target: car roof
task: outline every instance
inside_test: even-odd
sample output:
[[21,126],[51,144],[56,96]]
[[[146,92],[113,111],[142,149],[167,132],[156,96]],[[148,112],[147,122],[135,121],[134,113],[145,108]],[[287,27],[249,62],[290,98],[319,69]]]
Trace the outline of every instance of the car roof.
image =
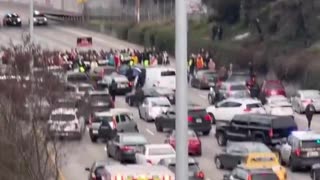
[[237,102],[243,104],[259,103],[260,103],[262,102],[257,99],[249,98],[236,98],[230,97],[232,98],[228,98],[225,100],[223,101],[230,101]]
[[52,115],[57,114],[76,114],[77,110],[76,109],[66,108],[58,108],[53,110],[52,111],[51,113]]
[[255,147],[262,147],[271,152],[271,151],[264,143],[258,142],[246,141],[242,141],[244,142],[228,142],[228,144],[226,145],[231,146],[235,145],[243,147],[249,151],[253,149],[257,150],[256,149]]
[[109,95],[109,92],[106,90],[101,91],[95,90],[93,91],[88,91],[89,95]]
[[320,140],[320,133],[313,131],[294,131],[291,133],[294,137],[298,138],[298,139],[303,141],[304,140]]
[[[164,158],[160,160],[166,161],[164,162],[167,164],[176,164],[176,157],[172,157],[168,158]],[[193,164],[198,163],[194,158],[190,157],[188,157],[188,162],[189,164]]]
[[298,90],[298,93],[304,94],[311,93],[320,93],[320,91],[318,90],[313,90],[309,89],[311,90]]
[[144,148],[163,148],[161,147],[169,148],[167,147],[171,148],[173,147],[169,144],[148,144],[144,146],[146,147]]
[[236,168],[244,169],[244,170],[255,173],[269,173],[274,174],[276,175],[272,168],[250,168],[243,164],[238,165]]
[[246,85],[242,83],[237,81],[226,81],[222,83],[228,86],[232,86],[239,85],[244,86]]
[[97,117],[107,117],[105,116],[110,117],[114,115],[112,112],[108,111],[103,111],[101,112],[96,112],[93,114]]
[[169,102],[169,101],[166,97],[161,96],[157,97],[147,97],[145,98],[153,102],[157,102],[157,101],[161,100]]
[[[122,165],[119,164],[115,165],[108,165],[104,167],[111,173],[114,174],[118,174],[124,176],[130,175],[132,176],[149,174],[160,175],[167,175],[174,176],[174,175],[167,167],[158,165],[151,166],[149,165],[131,165],[133,164],[127,165]],[[174,178],[173,176],[172,178]]]
[[130,110],[125,108],[113,108],[109,110],[111,111],[110,112],[113,114],[124,113],[132,114],[134,113]]
[[81,87],[94,87],[90,84],[88,83],[78,83],[80,84],[76,84],[76,86]]

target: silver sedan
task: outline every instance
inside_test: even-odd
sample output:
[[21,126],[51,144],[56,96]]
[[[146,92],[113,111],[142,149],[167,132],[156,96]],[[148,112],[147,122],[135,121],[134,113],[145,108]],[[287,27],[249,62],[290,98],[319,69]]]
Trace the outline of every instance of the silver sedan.
[[146,121],[152,121],[158,116],[169,109],[171,105],[169,100],[165,97],[147,97],[139,107],[139,114],[140,118],[145,120]]
[[308,104],[313,104],[317,112],[319,112],[320,110],[320,91],[316,90],[298,90],[294,96],[292,98],[291,96],[291,101],[294,111],[298,112],[299,113],[304,113],[306,108]]

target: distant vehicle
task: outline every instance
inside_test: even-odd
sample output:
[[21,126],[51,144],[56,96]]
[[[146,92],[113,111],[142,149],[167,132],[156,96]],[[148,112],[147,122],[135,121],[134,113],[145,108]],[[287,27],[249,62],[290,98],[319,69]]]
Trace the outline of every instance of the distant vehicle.
[[307,168],[311,167],[315,164],[320,162],[320,133],[315,132],[311,131],[295,131],[297,132],[292,132],[290,136],[288,137],[288,141],[283,142],[280,146],[279,149],[280,154],[280,158],[282,162],[290,167],[291,171],[296,171],[302,168]]
[[167,111],[171,106],[170,102],[169,101],[166,97],[147,97],[139,107],[138,106],[139,116],[140,118],[146,121],[153,121],[157,118],[156,117]]
[[48,20],[46,16],[38,11],[34,11],[33,20],[34,25],[41,25],[45,26],[48,25]]
[[[212,119],[209,114],[208,115],[206,111],[204,108],[197,106],[189,106],[188,111],[188,120],[187,118],[189,128],[195,131],[196,132],[200,132],[207,136],[208,135],[210,134],[211,128]],[[173,108],[164,113],[157,117],[156,116],[155,122],[156,130],[159,132],[163,132],[164,129],[168,129],[171,130],[175,129],[175,120],[176,116],[175,109]]]
[[[188,170],[189,180],[201,180],[205,179],[205,174],[200,169],[198,162],[194,159],[189,157],[188,160]],[[164,158],[166,159],[161,159],[158,164],[159,165],[167,167],[171,172],[175,173],[176,171],[176,158]]]
[[[200,155],[202,154],[202,150],[201,141],[197,134],[192,130],[188,130],[188,150],[189,154],[196,155]],[[165,138],[165,143],[169,143],[171,146],[175,148],[176,144],[176,132],[175,130],[170,134],[168,136],[166,140]]]
[[300,114],[305,112],[305,110],[308,104],[310,104],[314,105],[315,108],[318,113],[320,110],[320,91],[318,90],[298,90],[295,95],[291,98],[291,101],[294,111],[300,113]]
[[223,180],[280,180],[277,175],[276,175],[272,169],[262,168],[255,169],[243,167],[244,166],[240,165],[239,166],[232,170],[232,172],[223,176]]
[[281,95],[286,97],[286,92],[284,87],[281,81],[279,80],[265,80],[262,85],[262,86],[260,94],[260,98],[263,103],[265,103],[267,97],[278,95]]
[[152,67],[146,68],[146,78],[144,87],[148,88],[155,87],[163,87],[168,88],[174,90],[176,89],[176,72],[174,68],[163,66],[160,66],[156,67]]
[[311,169],[310,174],[310,175],[312,179],[313,180],[320,180],[320,163],[316,163],[318,164],[314,164]]
[[211,117],[214,123],[219,120],[220,121],[231,121],[234,116],[238,114],[253,114],[257,113],[262,114],[266,114],[266,112],[262,105],[261,101],[257,100],[258,99],[246,98],[228,98],[216,104],[217,105],[207,107],[206,111]]
[[244,85],[248,84],[250,80],[250,76],[249,72],[234,71],[236,72],[232,72],[231,76],[227,78],[226,82],[235,82],[240,83]]
[[289,116],[294,117],[294,112],[292,106],[292,105],[287,98],[283,96],[280,96],[276,95],[278,96],[273,96],[269,97],[266,99],[266,103],[264,106],[266,110],[267,114],[282,116]]
[[[163,166],[158,165],[154,166],[146,165],[110,165],[110,163],[104,162],[95,162],[92,166],[91,168],[85,168],[85,170],[89,172],[89,178],[88,180],[127,180],[145,180],[146,178],[146,173],[149,175],[147,180],[175,180],[175,174],[173,173],[167,168]],[[272,180],[274,179],[269,179]]]
[[106,145],[108,157],[112,157],[117,160],[121,162],[130,161],[134,162],[136,161],[136,157],[135,156],[136,152],[141,152],[146,144],[147,144],[147,140],[146,139],[142,134],[136,133],[118,133],[112,140],[108,141]]
[[[275,145],[280,144],[282,139],[288,137],[291,133],[293,131],[297,130],[297,125],[295,121],[292,117],[286,116],[277,116],[262,114],[243,114],[241,115],[235,115],[231,121],[227,123],[224,121],[217,121],[216,128],[216,134],[215,134],[217,141],[218,145],[223,146],[229,141],[243,141],[250,140],[255,141],[262,142],[269,145]],[[241,131],[237,130],[241,127]]]
[[234,168],[243,161],[247,157],[249,153],[253,153],[260,152],[269,153],[273,152],[264,144],[259,142],[247,142],[243,141],[245,142],[232,142],[227,144],[226,148],[224,148],[222,153],[215,155],[214,161],[217,169],[232,169]]
[[53,110],[48,121],[49,131],[52,136],[65,137],[71,137],[79,139],[81,139],[83,134],[85,131],[85,127],[84,120],[83,118],[78,116],[77,112],[78,111],[69,109],[60,108],[58,109]]
[[206,70],[200,70],[196,72],[195,77],[194,76],[191,80],[191,86],[200,89],[210,89],[208,88],[216,86],[218,79],[218,73],[214,71]]
[[176,157],[176,153],[174,149],[171,145],[167,144],[146,144],[142,150],[141,152],[137,152],[136,155],[136,163],[139,164],[149,164],[154,165],[158,164],[161,159],[168,158],[174,158]]
[[70,97],[77,98],[75,99],[81,100],[83,96],[84,96],[87,91],[94,91],[94,87],[90,84],[84,83],[79,83],[77,84],[67,84],[65,87],[65,93]]
[[17,26],[21,27],[22,25],[21,19],[19,15],[16,13],[9,13],[5,15],[3,19],[3,26]]
[[56,100],[53,106],[56,110],[58,108],[73,109],[78,109],[79,103],[77,99],[70,98],[66,97],[67,98],[60,98]]
[[92,84],[92,82],[86,73],[76,72],[67,72],[65,76],[65,82],[67,83],[76,84],[83,83]]
[[106,75],[109,75],[116,71],[114,67],[110,66],[99,66],[95,68],[90,70],[89,75],[91,79],[95,81],[99,81],[103,79],[102,78]]
[[116,92],[118,94],[125,94],[132,91],[133,85],[131,81],[130,83],[126,76],[115,73],[114,73],[110,75],[107,75],[103,76],[102,80],[97,82],[97,86],[102,89],[110,87],[111,84],[113,79],[114,79],[117,85]]
[[[143,88],[144,95],[143,99],[146,97],[167,97],[171,104],[175,104],[175,93],[172,89],[166,88],[153,87],[151,88]],[[125,99],[126,102],[131,106],[135,106],[143,102],[138,102],[137,93],[137,91],[132,91],[134,92],[127,93]]]

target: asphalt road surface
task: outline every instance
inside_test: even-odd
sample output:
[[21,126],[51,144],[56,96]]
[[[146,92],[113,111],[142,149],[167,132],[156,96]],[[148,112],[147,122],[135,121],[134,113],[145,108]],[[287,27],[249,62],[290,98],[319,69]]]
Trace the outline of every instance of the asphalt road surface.
[[[76,38],[79,36],[93,36],[93,49],[107,49],[111,48],[116,49],[134,48],[137,49],[141,47],[98,33],[73,27],[63,26],[53,23],[46,27],[35,27],[35,41],[40,44],[45,48],[64,50],[69,50],[76,47]],[[84,170],[85,167],[90,167],[92,163],[97,160],[106,160],[107,158],[105,147],[105,143],[102,142],[94,144],[91,142],[87,131],[85,137],[80,141],[69,141],[61,142],[61,170],[66,180],[84,180],[88,178],[88,174]],[[214,127],[210,135],[205,137],[201,137],[202,145],[202,156],[196,158],[205,174],[206,179],[215,180],[222,179],[223,174],[227,173],[226,171],[216,170],[213,159],[215,154],[220,152],[221,149],[218,146],[214,137]],[[12,6],[8,7],[0,3],[0,14],[1,20],[4,13],[9,12],[17,12],[22,16],[23,28],[7,28],[0,27],[0,45],[8,45],[9,42],[18,43],[21,41],[21,34],[27,32],[28,28],[28,18],[26,18],[28,14],[28,10],[24,8]],[[150,143],[163,143],[166,135],[165,133],[157,133],[153,123],[147,123],[139,119],[137,108],[128,107],[124,101],[124,97],[116,97],[116,107],[128,108],[134,112],[135,118],[141,133],[144,134]],[[191,101],[200,105],[207,106],[207,91],[188,88],[188,95]],[[308,173],[304,172],[296,173],[291,173],[288,169],[288,179],[293,180],[310,179]],[[304,115],[296,115],[295,117],[300,129],[306,129],[307,122]],[[313,129],[319,130],[320,128],[319,115],[314,116]],[[110,163],[118,163],[111,159],[110,158]]]

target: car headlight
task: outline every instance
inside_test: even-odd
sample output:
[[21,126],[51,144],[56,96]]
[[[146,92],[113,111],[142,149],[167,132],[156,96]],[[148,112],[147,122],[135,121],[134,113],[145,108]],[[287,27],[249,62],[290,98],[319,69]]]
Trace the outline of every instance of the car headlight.
[[33,21],[37,21],[37,19],[35,18],[33,18]]
[[19,18],[17,18],[17,21],[20,22],[22,20]]
[[47,18],[45,16],[44,21],[47,21]]

